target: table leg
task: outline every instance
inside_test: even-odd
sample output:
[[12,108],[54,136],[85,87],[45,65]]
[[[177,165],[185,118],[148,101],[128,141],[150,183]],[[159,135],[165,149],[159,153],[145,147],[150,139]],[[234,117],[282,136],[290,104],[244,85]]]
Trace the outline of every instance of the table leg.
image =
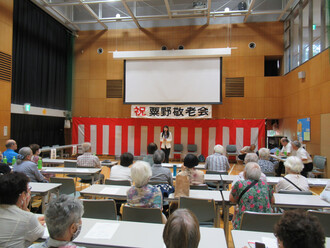
[[215,223],[215,227],[220,227],[220,205],[218,204],[216,204],[216,216]]
[[220,185],[219,181],[217,182],[216,183],[216,190],[219,191],[220,189]]
[[92,186],[94,184],[94,180],[95,174],[92,174]]
[[46,198],[48,194],[46,194],[42,196],[42,213],[46,212],[45,211],[45,206]]
[[229,210],[230,206],[229,204],[225,204],[224,211],[224,227],[225,235],[227,243],[228,243],[229,231]]

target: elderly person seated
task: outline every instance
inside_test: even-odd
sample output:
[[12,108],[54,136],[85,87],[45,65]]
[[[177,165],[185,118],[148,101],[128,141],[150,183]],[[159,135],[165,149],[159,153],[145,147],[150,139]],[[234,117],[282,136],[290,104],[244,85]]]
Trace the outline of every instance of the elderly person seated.
[[270,152],[269,149],[265,148],[261,148],[259,151],[259,159],[257,163],[258,163],[260,167],[262,172],[265,173],[274,173],[274,164],[269,160],[270,156]]
[[[258,163],[258,155],[255,153],[249,153],[247,154],[246,155],[244,161],[245,164],[247,164],[251,162]],[[233,186],[238,180],[244,180],[244,171],[241,171],[235,178],[232,183]],[[267,178],[265,174],[263,173],[261,173],[260,180],[267,182]]]
[[[85,142],[87,143],[83,143],[82,146],[83,155],[78,156],[77,159],[77,167],[88,168],[101,168],[100,162],[97,156],[93,155],[91,152],[91,143]],[[100,180],[101,183],[103,183],[104,179],[104,175],[102,174],[98,174],[100,175],[96,175],[95,178],[96,180]],[[87,180],[91,180],[91,176],[85,176],[83,175],[78,177],[82,178],[80,179]]]
[[134,163],[131,169],[131,176],[133,181],[133,185],[127,192],[127,205],[135,207],[154,208],[158,208],[162,209],[163,203],[162,194],[160,189],[155,186],[148,185],[149,180],[152,175],[152,172],[149,163],[142,161],[138,161]]
[[154,163],[153,156],[154,154],[157,150],[158,149],[157,144],[153,143],[149,143],[147,149],[148,154],[143,158],[143,161],[147,162],[152,166]]
[[286,172],[286,174],[278,183],[276,187],[276,192],[279,192],[280,190],[295,191],[309,191],[309,188],[308,181],[304,176],[300,175],[300,173],[303,169],[303,164],[300,158],[299,158],[295,156],[291,156],[286,160],[284,164]]
[[30,195],[29,178],[24,173],[14,172],[0,176],[0,247],[28,247],[33,242],[39,238],[41,238],[44,232],[44,217],[38,217],[32,213],[29,212],[28,205],[31,197]]
[[256,147],[255,144],[250,144],[252,145],[248,146],[243,147],[240,151],[240,155],[239,153],[238,158],[244,161],[245,160],[245,156],[250,153],[255,153],[255,151],[254,151]]
[[28,147],[24,147],[19,150],[19,153],[17,157],[18,157],[16,162],[17,163],[13,165],[13,171],[21,172],[25,174],[29,177],[31,182],[48,182],[47,180],[41,173],[38,169],[37,164],[31,161],[32,154],[32,150]]
[[225,155],[225,151],[222,145],[216,145],[214,148],[214,154],[211,155],[207,157],[205,164],[205,169],[211,171],[225,172],[229,170],[229,168],[230,168],[228,159]]
[[303,169],[300,174],[306,177],[307,177],[308,172],[312,171],[313,167],[313,163],[311,157],[308,152],[304,149],[299,141],[293,141],[292,144],[293,154],[301,159],[304,165]]
[[116,165],[112,167],[111,168],[110,175],[110,179],[113,180],[127,180],[131,181],[131,168],[130,168],[133,163],[134,156],[130,153],[123,153],[120,157],[120,165]]
[[190,210],[186,209],[176,209],[170,216],[165,226],[163,233],[163,238],[166,248],[197,248],[199,244],[200,238],[200,234],[199,223],[196,217]]
[[187,154],[185,158],[184,159],[184,164],[182,168],[184,170],[177,174],[179,175],[186,176],[188,176],[190,183],[190,185],[195,185],[204,184],[204,174],[202,171],[198,170],[197,171],[194,167],[198,165],[199,161],[197,157],[193,154]]
[[274,226],[274,234],[277,238],[278,246],[280,248],[297,248],[295,247],[304,248],[325,248],[325,234],[323,229],[318,219],[314,216],[309,214],[305,211],[296,209],[298,210],[293,210],[285,211],[282,216],[278,223]]
[[7,161],[7,163],[12,164],[12,159],[15,157],[17,159],[18,154],[14,151],[17,150],[17,144],[15,140],[11,139],[10,139],[8,140],[7,140],[5,145],[7,149],[3,153],[3,158],[6,157]]
[[157,150],[154,154],[153,156],[154,164],[151,168],[152,172],[152,175],[149,181],[152,182],[163,182],[172,186],[173,186],[173,182],[172,173],[170,169],[162,167],[161,163],[163,163],[165,159],[165,153],[161,150]]
[[237,217],[233,219],[233,229],[240,229],[240,225],[242,216],[245,211],[262,212],[267,213],[271,213],[271,204],[274,203],[273,191],[271,187],[265,182],[260,180],[261,172],[260,166],[257,163],[251,162],[245,166],[244,172],[244,176],[245,180],[240,180],[235,183],[232,188],[229,199],[231,202],[237,204],[235,213]]
[[47,209],[45,213],[45,218],[49,234],[49,238],[43,243],[31,245],[30,248],[58,247],[63,248],[69,248],[78,247],[74,243],[70,242],[75,239],[80,233],[82,224],[82,220],[81,220],[84,210],[81,200],[75,198],[67,195],[61,195],[60,197],[51,201],[48,205]]

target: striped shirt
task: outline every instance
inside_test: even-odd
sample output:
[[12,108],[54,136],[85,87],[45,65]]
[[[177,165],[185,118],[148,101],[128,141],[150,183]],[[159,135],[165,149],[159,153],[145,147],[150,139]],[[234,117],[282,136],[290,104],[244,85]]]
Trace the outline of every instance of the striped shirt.
[[91,168],[96,167],[94,168],[99,168],[101,167],[100,162],[98,158],[98,157],[86,152],[82,155],[78,156],[77,161],[77,166],[80,167],[86,167]]
[[218,171],[223,172],[228,171],[230,167],[229,166],[228,158],[225,156],[218,153],[215,153],[207,157],[205,165],[205,169],[207,170],[214,171]]

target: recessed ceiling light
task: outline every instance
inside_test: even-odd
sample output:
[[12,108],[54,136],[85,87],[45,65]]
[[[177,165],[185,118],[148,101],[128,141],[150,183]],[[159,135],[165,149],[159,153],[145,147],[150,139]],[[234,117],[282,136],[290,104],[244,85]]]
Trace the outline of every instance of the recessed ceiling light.
[[229,6],[228,8],[227,6],[224,10],[225,12],[229,12],[230,10]]
[[116,18],[120,18],[121,16],[118,12],[116,15]]

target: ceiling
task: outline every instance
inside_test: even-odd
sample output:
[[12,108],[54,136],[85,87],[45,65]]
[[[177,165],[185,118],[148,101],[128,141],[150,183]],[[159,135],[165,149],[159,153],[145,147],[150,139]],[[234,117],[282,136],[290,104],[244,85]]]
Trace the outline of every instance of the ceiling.
[[[252,22],[264,22],[284,20],[288,14],[299,0],[31,0],[49,14],[62,23],[72,31],[129,28],[143,28],[169,26],[176,26],[214,24],[222,24]],[[239,9],[239,4],[244,7]]]

